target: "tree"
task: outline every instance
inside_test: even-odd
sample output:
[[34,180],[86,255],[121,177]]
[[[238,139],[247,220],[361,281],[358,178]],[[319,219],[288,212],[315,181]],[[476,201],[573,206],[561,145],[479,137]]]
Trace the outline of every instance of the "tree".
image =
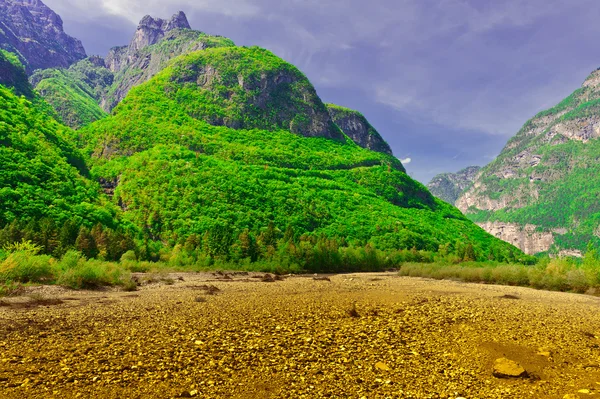
[[84,226],[82,226],[79,231],[78,236],[76,240],[76,249],[89,259],[96,257],[98,254],[98,250],[96,244],[92,235],[89,229]]

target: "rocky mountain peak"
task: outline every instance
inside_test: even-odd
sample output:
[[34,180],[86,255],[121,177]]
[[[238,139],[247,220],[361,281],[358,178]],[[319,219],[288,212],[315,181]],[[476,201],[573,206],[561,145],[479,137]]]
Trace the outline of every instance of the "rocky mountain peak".
[[154,18],[149,15],[144,16],[139,24],[133,39],[130,44],[129,49],[132,51],[137,51],[147,46],[155,44],[164,37],[166,33],[175,29],[191,29],[191,27],[184,12],[180,11],[169,20]]
[[65,68],[87,56],[81,42],[66,34],[63,29],[63,22],[59,15],[49,8],[40,0],[0,0],[0,48],[7,50],[19,55],[27,70],[30,73],[37,69],[43,69],[57,67]]
[[482,168],[478,166],[470,166],[456,173],[445,173],[435,176],[427,186],[432,194],[441,199],[451,204],[455,204],[459,197],[473,182]]

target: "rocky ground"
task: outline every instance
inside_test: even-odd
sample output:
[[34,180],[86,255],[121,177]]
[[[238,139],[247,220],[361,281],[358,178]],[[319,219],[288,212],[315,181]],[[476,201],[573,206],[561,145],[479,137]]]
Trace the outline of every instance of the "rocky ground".
[[[188,274],[164,276],[129,293],[115,291],[75,292],[53,287],[35,288],[24,297],[2,299],[0,306],[0,397],[5,398],[304,398],[585,398],[600,395],[600,298],[588,296],[545,292],[523,288],[490,286],[398,277],[395,273],[339,275],[318,279],[306,275],[279,280],[261,275],[227,274]],[[512,373],[520,378],[502,378]]]

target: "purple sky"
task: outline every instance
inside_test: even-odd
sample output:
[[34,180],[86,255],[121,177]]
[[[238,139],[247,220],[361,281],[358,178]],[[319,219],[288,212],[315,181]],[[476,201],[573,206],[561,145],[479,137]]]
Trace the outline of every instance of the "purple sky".
[[229,37],[239,45],[256,45],[267,48],[300,68],[310,78],[323,100],[360,110],[387,140],[398,158],[412,160],[405,165],[410,175],[424,183],[437,173],[453,172],[470,165],[484,165],[491,161],[525,121],[539,111],[555,104],[579,87],[588,74],[600,65],[600,3],[593,0],[372,0],[43,0],[63,17],[66,32],[82,40],[88,53],[104,55],[110,47],[128,43],[139,20],[146,14],[165,19],[180,10],[185,11],[194,29]]

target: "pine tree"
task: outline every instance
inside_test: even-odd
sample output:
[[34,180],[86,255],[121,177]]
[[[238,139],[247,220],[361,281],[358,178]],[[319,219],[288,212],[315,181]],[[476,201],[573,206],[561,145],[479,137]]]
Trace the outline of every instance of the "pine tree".
[[78,236],[76,240],[76,249],[89,259],[96,257],[98,254],[98,250],[96,244],[92,235],[89,229],[84,226],[82,226],[79,231]]
[[39,221],[40,233],[40,245],[43,249],[43,252],[47,254],[52,254],[58,247],[59,243],[58,232],[54,220],[47,218],[45,218]]
[[59,255],[66,253],[67,251],[75,246],[76,240],[78,235],[79,229],[75,221],[70,219],[65,221],[63,225],[60,230],[58,239],[59,241],[59,247],[58,251]]

